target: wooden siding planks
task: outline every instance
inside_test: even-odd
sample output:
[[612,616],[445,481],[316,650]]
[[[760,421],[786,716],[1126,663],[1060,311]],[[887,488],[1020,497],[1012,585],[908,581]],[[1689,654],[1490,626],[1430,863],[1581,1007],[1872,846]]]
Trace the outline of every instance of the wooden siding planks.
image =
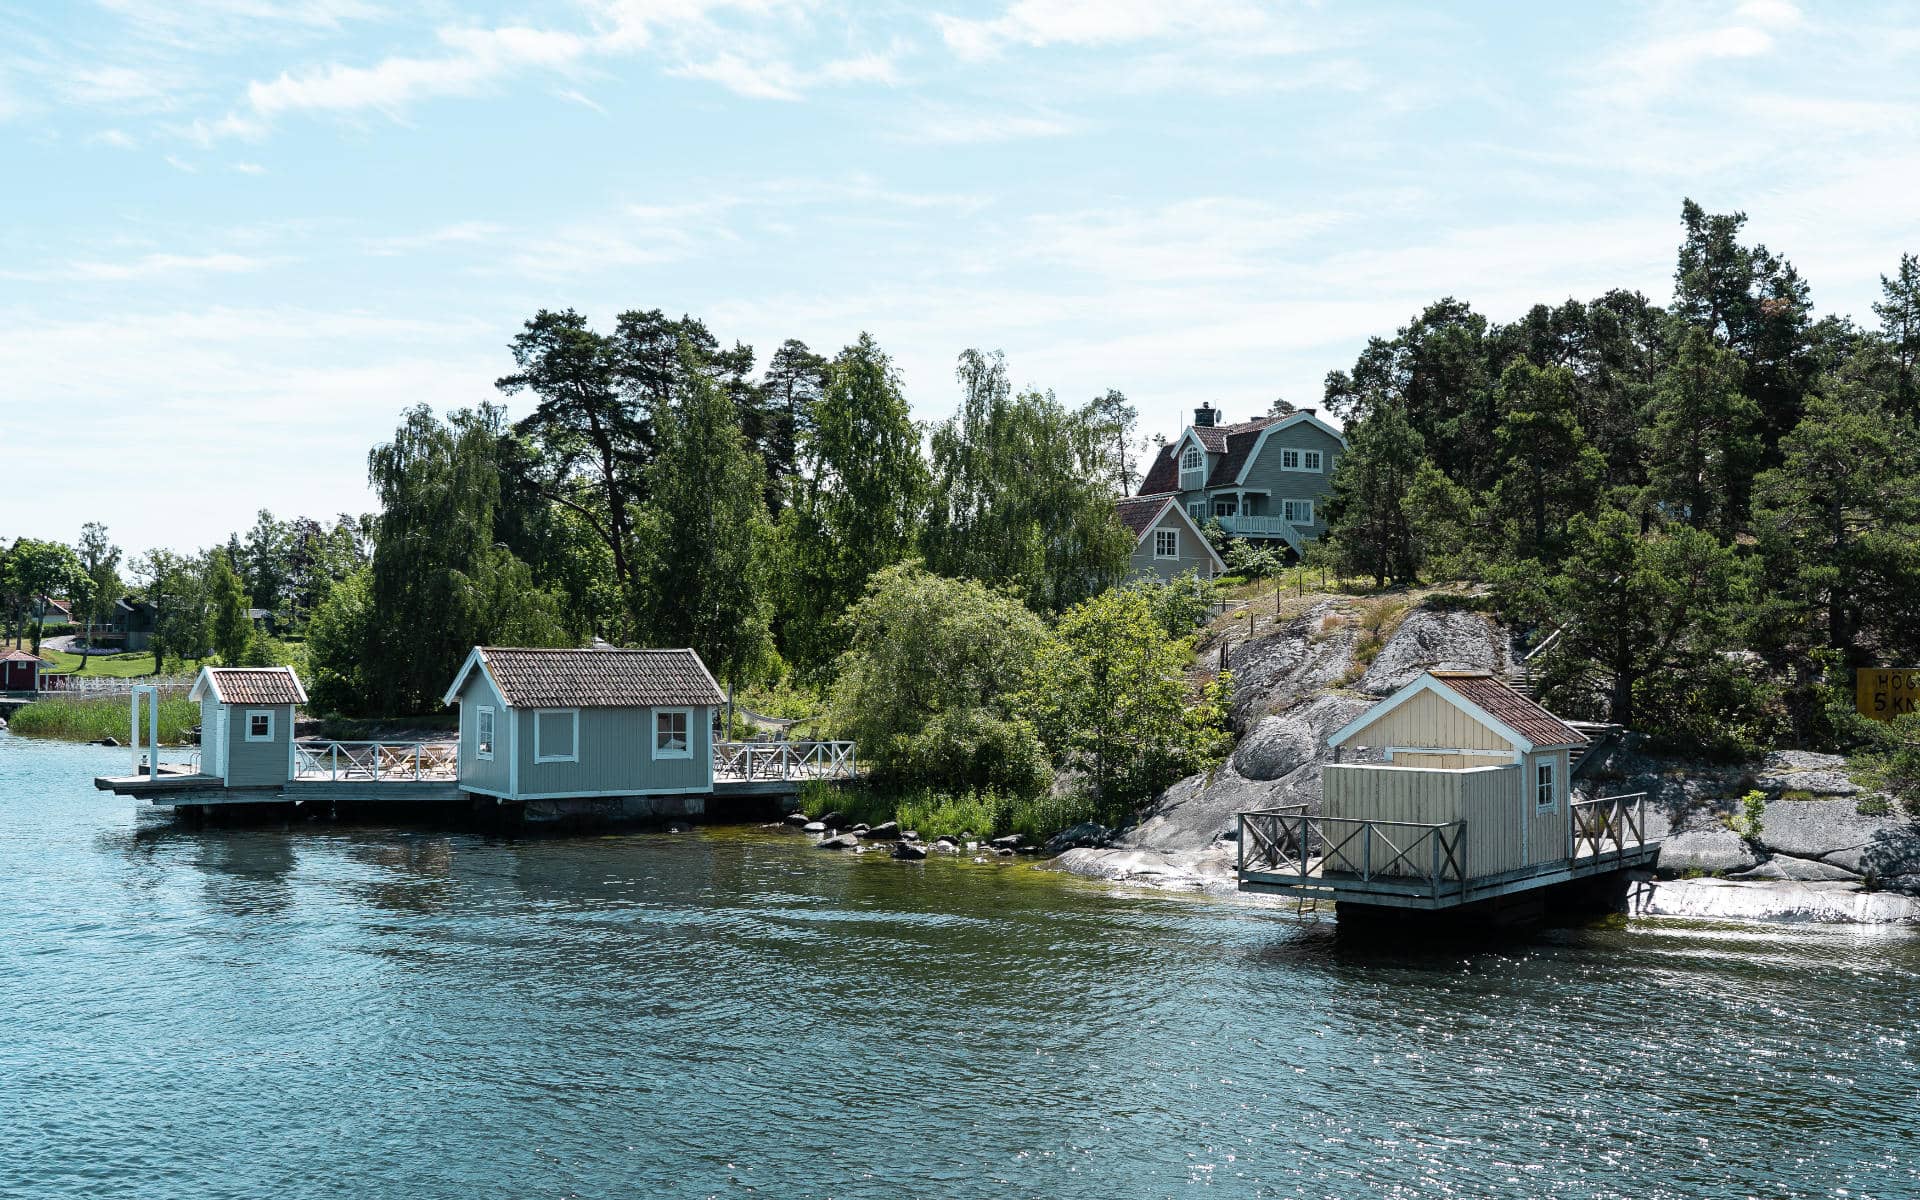
[[1378,748],[1395,747],[1431,747],[1451,749],[1487,749],[1511,753],[1516,749],[1509,740],[1445,699],[1439,692],[1428,691],[1420,693],[1356,731],[1349,743],[1359,743]]

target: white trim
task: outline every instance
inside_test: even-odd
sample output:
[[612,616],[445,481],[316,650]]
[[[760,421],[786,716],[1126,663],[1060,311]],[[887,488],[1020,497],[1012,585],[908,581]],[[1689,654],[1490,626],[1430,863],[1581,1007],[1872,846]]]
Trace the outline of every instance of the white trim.
[[[1550,812],[1558,809],[1558,775],[1556,759],[1550,754],[1543,758],[1536,756],[1533,760],[1535,767],[1532,783],[1536,812]],[[1541,781],[1540,776],[1543,767],[1546,773],[1546,783],[1549,798],[1545,803],[1541,803],[1538,798]]]
[[709,795],[712,789],[710,784],[704,789],[698,784],[681,787],[642,789],[625,788],[600,790],[571,790],[510,796],[499,792],[464,784],[460,785],[463,790],[480,793],[509,800],[578,799],[664,795]]
[[[518,797],[520,770],[520,756],[518,752],[518,738],[520,723],[520,712],[508,706],[506,710],[509,715],[508,725],[509,735],[509,787],[514,797]],[[505,698],[502,694],[501,699],[504,707]]]
[[[1290,523],[1299,526],[1309,526],[1317,524],[1316,502],[1312,499],[1295,497],[1281,499],[1281,516]],[[1287,505],[1306,505],[1305,520],[1298,519],[1287,515]]]
[[1516,750],[1527,752],[1540,748],[1511,728],[1429,674],[1424,674],[1364,712],[1327,739],[1330,747],[1340,747],[1355,734],[1423,692],[1436,692],[1445,701],[1471,716],[1509,741]]
[[[663,706],[650,708],[647,722],[651,761],[684,761],[694,759],[694,733],[695,725],[692,706]],[[681,751],[662,750],[659,743],[659,717],[666,714],[678,714],[685,718],[685,749]]]
[[[494,753],[498,738],[497,708],[492,705],[478,705],[476,711],[474,754],[477,761],[494,761]],[[484,740],[481,735],[483,719],[487,723],[486,735]]]
[[1298,412],[1264,428],[1242,464],[1234,483],[1244,483],[1249,470],[1260,459],[1266,439],[1273,433],[1302,424],[1309,424],[1333,437],[1344,450],[1347,444],[1342,434],[1312,413]]
[[1204,535],[1199,526],[1182,505],[1177,494],[1169,494],[1160,508],[1136,538],[1135,552],[1143,545],[1148,534],[1155,531],[1164,519],[1169,506],[1194,535],[1196,544],[1204,548],[1215,569],[1215,574],[1226,573],[1226,564]]
[[507,704],[504,692],[500,690],[486,669],[481,647],[475,646],[457,672],[453,682],[442,698],[442,704],[446,705],[454,703],[474,666],[479,664],[503,702]]
[[[1152,531],[1154,536],[1153,558],[1157,560],[1177,560],[1181,557],[1179,541],[1181,532],[1177,529],[1156,528]],[[1170,552],[1163,553],[1161,539],[1164,537],[1170,540]]]
[[1520,763],[1524,752],[1503,750],[1449,747],[1444,748],[1436,747],[1388,746],[1384,752],[1391,758],[1400,754],[1445,755],[1468,757],[1493,758],[1506,760],[1511,764]]
[[[277,711],[273,708],[256,708],[250,707],[243,710],[243,737],[247,743],[269,743],[274,741],[277,721]],[[253,721],[255,717],[266,717],[266,730],[264,734],[256,736],[253,731]]]
[[[575,708],[540,708],[531,710],[534,734],[534,760],[535,764],[560,763],[576,763],[580,761],[579,726],[579,710]],[[566,754],[544,754],[542,748],[541,717],[557,715],[569,716],[571,720],[571,734],[570,751]]]

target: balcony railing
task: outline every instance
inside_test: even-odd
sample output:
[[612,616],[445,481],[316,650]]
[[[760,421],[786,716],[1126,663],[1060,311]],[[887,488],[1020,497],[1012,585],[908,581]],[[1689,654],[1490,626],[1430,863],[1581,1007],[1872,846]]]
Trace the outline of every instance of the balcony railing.
[[1568,857],[1574,861],[1622,855],[1647,845],[1647,793],[1634,793],[1619,796],[1574,801],[1570,806]]
[[1282,515],[1219,515],[1214,518],[1228,534],[1238,536],[1269,536],[1296,540],[1299,536],[1297,526]]
[[851,779],[857,775],[855,744],[849,741],[770,741],[766,742],[716,742],[713,747],[715,780],[731,782],[780,781],[814,779],[830,780]]
[[392,781],[451,780],[457,778],[457,749],[453,743],[349,741],[305,742],[295,743],[295,778],[302,781]]
[[1332,879],[1383,882],[1436,896],[1464,891],[1467,878],[1465,820],[1432,824],[1309,815],[1304,804],[1279,809],[1239,812],[1239,874],[1276,877],[1282,882],[1304,886],[1325,883]]

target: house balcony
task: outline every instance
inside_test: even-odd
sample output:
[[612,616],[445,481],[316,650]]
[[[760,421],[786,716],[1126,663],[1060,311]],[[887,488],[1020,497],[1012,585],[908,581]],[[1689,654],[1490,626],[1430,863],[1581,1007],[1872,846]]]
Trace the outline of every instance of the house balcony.
[[1228,535],[1237,537],[1282,539],[1299,552],[1302,548],[1304,540],[1295,524],[1280,515],[1258,515],[1236,514],[1232,515],[1217,515],[1213,517]]

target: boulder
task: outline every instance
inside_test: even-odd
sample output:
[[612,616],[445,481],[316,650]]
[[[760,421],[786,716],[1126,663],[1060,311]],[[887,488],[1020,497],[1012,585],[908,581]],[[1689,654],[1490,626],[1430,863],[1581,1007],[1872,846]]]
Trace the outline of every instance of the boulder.
[[1645,915],[1709,919],[1757,920],[1802,923],[1907,923],[1920,921],[1920,898],[1888,892],[1869,892],[1856,883],[1834,882],[1773,882],[1712,879],[1693,879],[1658,882],[1636,895],[1636,911]]
[[1198,890],[1223,894],[1236,891],[1235,862],[1230,851],[1219,846],[1204,851],[1168,852],[1122,849],[1074,848],[1045,864],[1040,869],[1060,870],[1088,878],[1173,889]]
[[1013,833],[991,839],[988,844],[996,850],[1010,850],[1015,849],[1024,844],[1026,840],[1024,836],[1018,833]]
[[1322,689],[1340,684],[1352,667],[1352,653],[1358,634],[1353,620],[1340,601],[1327,599],[1268,635],[1232,644],[1227,663],[1234,674],[1234,694],[1229,706],[1233,726],[1243,731],[1275,707],[1289,707]]
[[852,834],[840,834],[835,836],[823,838],[816,844],[816,848],[826,850],[857,850],[860,846],[859,838]]
[[857,823],[850,828],[848,832],[858,835],[867,833],[871,827],[865,823]]
[[121,744],[112,735],[101,739],[94,744],[105,747],[119,747]]
[[1314,758],[1317,750],[1313,728],[1296,717],[1281,715],[1265,717],[1240,744],[1232,756],[1233,767],[1243,778],[1263,782],[1281,779]]
[[1070,849],[1097,846],[1104,842],[1111,832],[1106,827],[1096,822],[1082,822],[1057,833],[1045,843],[1045,852],[1051,855],[1059,855]]
[[827,831],[828,827],[826,823],[822,821],[811,821],[805,823],[802,828],[804,832],[815,834],[823,834]]
[[1440,611],[1418,608],[1405,616],[1358,681],[1357,688],[1374,696],[1388,696],[1429,670],[1439,669],[1499,671],[1506,658],[1504,639],[1484,617],[1472,611]]
[[1856,882],[1861,878],[1858,874],[1819,860],[1797,858],[1786,855],[1776,855],[1749,870],[1728,877],[1737,879],[1780,880],[1800,882]]
[[1786,750],[1769,753],[1763,761],[1757,780],[1760,787],[1774,792],[1801,791],[1822,796],[1849,796],[1858,794],[1863,790],[1851,781],[1846,772],[1846,760],[1843,756],[1802,751]]
[[933,843],[932,848],[936,853],[958,855],[960,851],[959,844],[950,838],[942,837]]
[[917,842],[921,840],[917,831],[911,830],[900,832],[900,840],[910,842]]
[[922,860],[928,857],[928,848],[921,843],[901,840],[893,844],[891,852],[893,858],[905,860]]
[[845,824],[845,816],[835,811],[824,814],[820,819],[821,823],[830,827],[838,828]]
[[794,826],[804,826],[810,823],[810,818],[806,816],[803,812],[794,812],[786,815],[783,819],[786,824]]
[[1668,835],[1662,844],[1657,864],[1662,873],[1679,874],[1695,871],[1706,873],[1744,871],[1756,866],[1759,860],[1741,836],[1728,829],[1700,828]]
[[1899,823],[1889,818],[1862,816],[1853,800],[1813,800],[1809,801],[1775,801],[1767,805],[1761,818],[1761,831],[1755,840],[1774,852],[1805,858],[1820,858],[1841,851],[1863,848],[1880,833]]
[[857,828],[853,831],[870,840],[896,840],[900,838],[900,832],[897,823],[893,821],[887,821],[875,826],[863,829]]
[[1882,821],[1882,828],[1874,832],[1865,844],[1837,851],[1826,856],[1824,861],[1864,875],[1869,873],[1882,880],[1920,875],[1920,826],[1902,821],[1885,818],[1867,818]]

